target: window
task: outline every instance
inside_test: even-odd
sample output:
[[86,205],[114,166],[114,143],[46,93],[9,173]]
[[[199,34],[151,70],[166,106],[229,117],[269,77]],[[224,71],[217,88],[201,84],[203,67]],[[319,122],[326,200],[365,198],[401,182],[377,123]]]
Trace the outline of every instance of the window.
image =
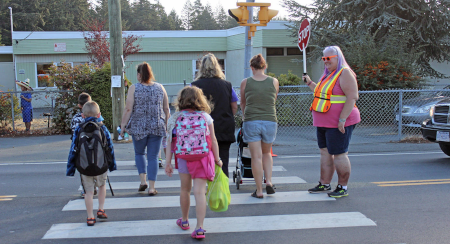
[[[37,77],[36,76],[37,84],[36,88],[41,88],[54,87],[54,82],[50,79],[49,72],[51,66],[54,65],[60,66],[62,64],[60,63],[36,63],[36,67]],[[69,62],[66,62],[72,65],[73,67],[73,63]]]
[[[301,51],[300,50],[297,46],[296,48],[287,48],[287,54],[288,56],[295,55],[303,55],[303,52]],[[306,53],[308,56],[308,52],[309,53],[311,49],[308,46],[306,49]]]
[[284,48],[267,48],[267,51],[266,49],[267,56],[284,56]]
[[[198,71],[198,70],[200,66],[201,62],[200,60],[193,60],[193,78],[194,80],[197,75]],[[225,59],[218,59],[219,64],[221,67],[223,73],[225,74],[225,70],[226,64]]]
[[299,48],[287,48],[287,55],[301,55],[303,54],[302,51],[301,52]]

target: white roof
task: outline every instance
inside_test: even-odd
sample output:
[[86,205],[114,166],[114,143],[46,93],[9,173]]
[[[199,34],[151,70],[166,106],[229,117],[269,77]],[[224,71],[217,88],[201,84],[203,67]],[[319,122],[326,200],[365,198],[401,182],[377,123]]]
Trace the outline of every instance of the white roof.
[[[187,30],[171,31],[124,31],[123,34],[126,35],[131,34],[144,37],[142,38],[158,38],[169,37],[173,38],[194,37],[226,37],[235,35],[245,33],[245,29],[242,25],[237,27],[225,30],[193,30],[185,31]],[[21,31],[13,31],[13,40],[30,39],[78,39],[83,38],[83,33],[79,31],[41,31],[37,32]],[[257,30],[266,29],[286,29],[285,23],[286,24],[290,22],[286,21],[273,21],[268,23],[267,27],[258,27]],[[106,35],[109,35],[108,31]],[[12,54],[12,48],[11,51]]]
[[0,46],[0,54],[13,54],[13,50],[12,46]]

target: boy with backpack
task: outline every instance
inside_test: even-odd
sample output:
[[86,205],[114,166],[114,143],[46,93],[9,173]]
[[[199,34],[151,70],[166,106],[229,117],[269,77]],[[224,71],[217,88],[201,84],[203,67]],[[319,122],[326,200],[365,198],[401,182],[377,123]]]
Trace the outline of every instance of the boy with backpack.
[[112,140],[109,132],[106,126],[98,124],[97,120],[100,116],[100,110],[98,105],[95,101],[90,101],[85,103],[82,109],[82,114],[84,121],[75,130],[69,155],[67,166],[66,176],[74,176],[75,169],[80,172],[82,185],[86,192],[85,199],[87,214],[88,215],[87,222],[87,226],[93,226],[96,222],[93,212],[93,202],[94,188],[98,186],[98,194],[99,208],[97,212],[97,218],[102,219],[107,219],[107,216],[103,208],[106,196],[106,190],[107,170],[113,171],[117,169],[115,160]]
[[[71,121],[71,125],[72,135],[79,124],[84,122],[84,119],[81,114],[81,111],[74,115]],[[81,110],[86,102],[87,102],[91,101],[91,97],[88,93],[84,92],[82,92],[78,97],[78,105],[77,105],[80,109]],[[97,120],[97,122],[103,122],[104,120],[102,116],[100,116]]]
[[[78,97],[78,107],[80,108],[80,112],[76,113],[73,117],[71,121],[71,124],[72,136],[70,139],[72,140],[75,130],[78,126],[80,124],[84,122],[84,118],[82,116],[81,110],[86,102],[92,101],[91,100],[91,96],[87,93],[86,92],[82,92]],[[104,120],[102,116],[100,116],[97,120],[97,122],[102,123]],[[82,186],[81,197],[84,198],[85,194],[83,187]],[[97,193],[96,188],[94,191],[94,195],[98,194]]]

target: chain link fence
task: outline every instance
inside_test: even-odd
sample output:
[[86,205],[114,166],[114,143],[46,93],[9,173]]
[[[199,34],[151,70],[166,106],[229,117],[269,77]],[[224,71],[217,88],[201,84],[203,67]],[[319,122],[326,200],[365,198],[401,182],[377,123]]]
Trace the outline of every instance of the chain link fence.
[[[439,101],[450,97],[450,89],[444,89],[398,90],[364,91],[359,91],[359,99],[356,104],[361,114],[361,121],[353,132],[352,143],[365,143],[398,141],[407,136],[420,136],[420,127],[422,122],[429,117],[430,108]],[[55,99],[69,91],[32,91],[30,92],[0,92],[0,133],[9,133],[13,131],[26,131],[25,121],[31,120],[31,133],[35,130],[47,130],[52,127],[52,119],[54,115]],[[316,140],[316,131],[312,123],[312,116],[309,110],[314,94],[304,84],[299,86],[281,86],[277,101],[278,130],[276,143],[281,144],[304,140]],[[241,125],[242,112],[239,110],[235,118],[237,127]],[[31,102],[27,102],[20,96],[31,96]],[[239,87],[234,87],[236,93],[240,96]]]
[[[361,121],[354,130],[351,143],[371,143],[397,141],[409,136],[421,136],[420,128],[421,124],[425,119],[430,118],[429,112],[431,107],[438,102],[449,97],[450,97],[450,89],[423,89],[419,90],[397,90],[363,91],[359,91],[359,99],[356,104],[361,114]],[[316,141],[316,129],[312,124],[312,115],[309,109],[313,99],[313,94],[307,86],[298,86],[280,87],[280,91],[276,102],[278,122],[278,128],[276,144],[289,143],[293,141],[306,140],[311,140]],[[239,127],[241,123],[240,117],[242,112],[240,110],[236,117],[236,123]],[[236,92],[240,97],[239,87],[234,87]],[[401,109],[402,113],[398,113]]]
[[32,133],[37,130],[49,130],[52,126],[52,119],[55,106],[55,100],[64,93],[71,92],[69,91],[46,91],[29,91],[7,92],[0,92],[0,133],[5,134],[13,132],[11,131],[20,132],[27,132]]

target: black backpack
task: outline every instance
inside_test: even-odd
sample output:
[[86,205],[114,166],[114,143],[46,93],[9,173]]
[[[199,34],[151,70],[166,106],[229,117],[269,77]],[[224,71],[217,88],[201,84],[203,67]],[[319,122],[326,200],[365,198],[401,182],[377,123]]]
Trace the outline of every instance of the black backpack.
[[112,163],[112,154],[110,149],[108,146],[106,136],[103,130],[99,124],[95,122],[89,121],[79,125],[80,129],[78,133],[75,146],[76,158],[75,165],[77,169],[81,174],[89,176],[97,176],[102,174],[106,172],[110,163]]

